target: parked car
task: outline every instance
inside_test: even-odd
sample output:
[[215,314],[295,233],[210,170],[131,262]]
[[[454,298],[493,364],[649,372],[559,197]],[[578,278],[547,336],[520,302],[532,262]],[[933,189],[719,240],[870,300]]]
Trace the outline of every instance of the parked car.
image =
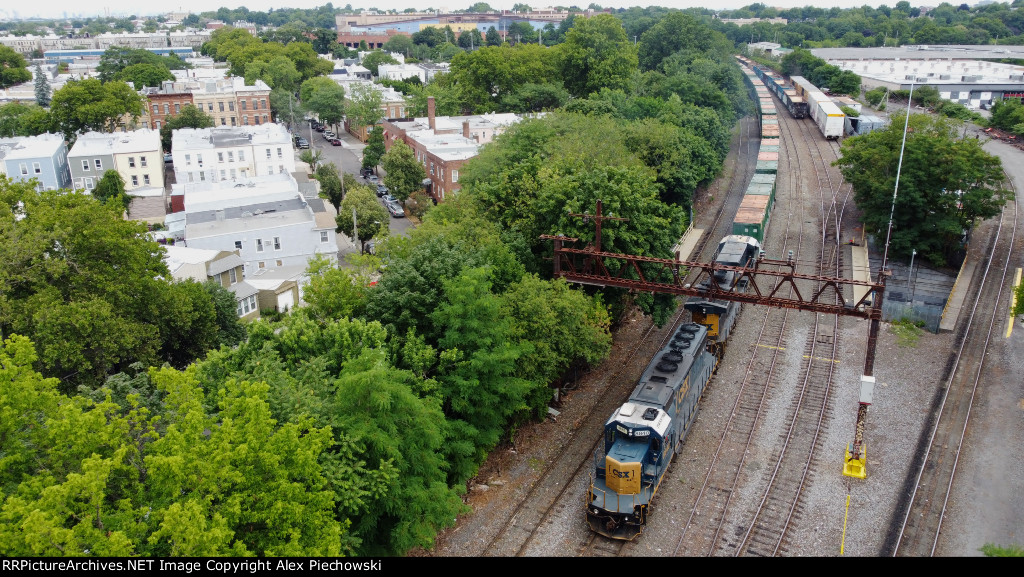
[[384,193],[381,197],[385,204],[398,203],[397,199],[391,195],[387,193]]
[[327,139],[336,138],[337,135],[332,131],[326,130],[323,133],[324,138]]
[[369,175],[373,174],[373,170],[369,168],[360,168],[360,176],[366,179]]
[[310,147],[309,142],[304,138],[299,138],[297,139],[296,144],[297,148],[302,149],[309,149]]
[[366,179],[372,184],[376,184],[379,182],[379,178],[376,175],[372,174],[366,177]]
[[396,202],[392,202],[385,205],[388,211],[392,217],[399,218],[405,217],[405,213],[403,208]]
[[336,137],[334,138],[329,139],[329,142],[334,146],[340,146],[341,144],[341,140]]
[[165,153],[164,152],[163,157],[165,163],[169,163],[172,162],[172,155],[169,153]]
[[378,183],[376,187],[377,197],[381,197],[387,193],[389,192],[389,190],[384,184],[380,184]]

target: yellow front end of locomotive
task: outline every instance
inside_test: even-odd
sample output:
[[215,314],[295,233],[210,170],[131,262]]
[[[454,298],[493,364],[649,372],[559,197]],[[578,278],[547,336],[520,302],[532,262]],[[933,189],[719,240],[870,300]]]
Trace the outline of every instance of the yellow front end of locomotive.
[[606,483],[609,489],[621,495],[630,495],[639,494],[641,490],[641,463],[637,462],[633,462],[621,463],[609,456],[606,456]]

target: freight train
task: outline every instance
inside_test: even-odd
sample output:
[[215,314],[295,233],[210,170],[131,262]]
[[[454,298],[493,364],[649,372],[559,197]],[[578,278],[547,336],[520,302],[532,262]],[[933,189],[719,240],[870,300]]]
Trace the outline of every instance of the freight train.
[[[593,473],[586,499],[586,516],[591,529],[610,538],[630,540],[639,535],[645,526],[652,502],[672,460],[693,424],[704,388],[717,366],[740,309],[740,303],[692,296],[683,305],[691,314],[691,323],[682,325],[648,365],[627,402],[612,414],[605,425],[603,442],[595,452]],[[757,105],[761,142],[755,174],[748,185],[732,225],[732,233],[721,241],[714,257],[715,263],[731,267],[751,267],[761,255],[761,247],[775,199],[776,181],[781,143],[777,111],[765,84],[750,67],[740,63]],[[719,270],[699,287],[709,288],[712,281],[718,290],[741,291],[746,289],[744,280],[732,270]]]
[[845,130],[845,113],[827,95],[801,76],[790,77],[791,84],[771,69],[758,65],[748,58],[737,56],[742,66],[749,68],[784,105],[794,118],[803,118],[810,116],[824,137],[829,140],[837,139],[843,135]]
[[[641,533],[647,521],[652,501],[660,488],[668,468],[694,422],[702,393],[716,368],[740,307],[739,303],[692,297],[683,305],[691,312],[693,321],[680,326],[669,341],[649,363],[627,402],[613,412],[605,424],[603,442],[594,453],[594,469],[587,494],[586,515],[591,530],[614,539],[631,540]],[[716,253],[715,262],[726,266],[751,267],[761,254],[760,243],[750,236],[729,235],[722,240]],[[706,289],[714,282],[718,291],[746,290],[741,277],[733,270],[719,270],[700,286]]]

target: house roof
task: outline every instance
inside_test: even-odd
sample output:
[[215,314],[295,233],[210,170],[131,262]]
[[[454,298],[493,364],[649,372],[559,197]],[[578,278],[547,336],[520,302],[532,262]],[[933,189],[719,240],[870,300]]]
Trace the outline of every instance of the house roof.
[[92,156],[142,152],[158,152],[162,150],[159,131],[148,129],[140,129],[135,131],[111,133],[89,132],[78,137],[74,145],[68,154],[69,158],[84,156]]

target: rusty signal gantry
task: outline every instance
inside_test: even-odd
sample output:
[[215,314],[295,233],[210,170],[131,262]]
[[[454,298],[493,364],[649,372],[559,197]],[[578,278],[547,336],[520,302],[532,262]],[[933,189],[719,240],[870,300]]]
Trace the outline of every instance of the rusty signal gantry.
[[[554,243],[554,276],[580,284],[625,288],[632,291],[682,295],[862,318],[870,320],[861,396],[854,442],[849,446],[844,465],[844,474],[864,479],[866,458],[863,440],[864,424],[873,389],[873,365],[881,317],[886,273],[881,272],[878,282],[862,281],[796,273],[794,261],[759,258],[752,268],[679,260],[678,252],[674,260],[601,251],[601,221],[606,220],[622,221],[627,219],[602,215],[602,203],[598,199],[596,214],[569,214],[595,221],[595,242],[582,249],[567,247],[565,243],[575,243],[580,239],[557,235],[541,235]],[[839,305],[825,302],[826,295],[845,303],[841,289],[856,286],[866,287],[867,291],[856,303]],[[645,278],[641,265],[648,265],[663,272],[672,281],[650,281]],[[731,286],[722,289],[713,279],[716,271],[736,271]],[[782,297],[777,294],[783,287],[792,287],[794,297]],[[699,271],[693,283],[683,283],[690,270]],[[811,286],[806,299],[798,283]],[[618,261],[617,270],[610,269],[606,261]],[[700,287],[702,280],[710,281]],[[741,289],[744,280],[747,285]]]

